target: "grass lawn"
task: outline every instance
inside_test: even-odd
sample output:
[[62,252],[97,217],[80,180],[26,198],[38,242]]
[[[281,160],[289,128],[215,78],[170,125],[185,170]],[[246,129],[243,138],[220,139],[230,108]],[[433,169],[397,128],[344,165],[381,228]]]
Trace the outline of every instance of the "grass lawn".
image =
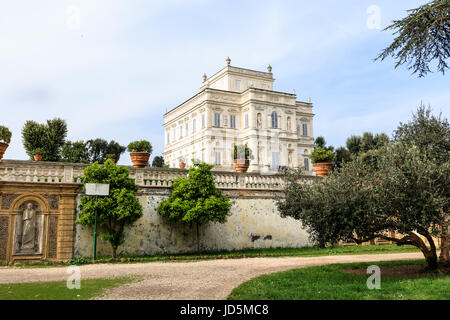
[[104,290],[113,288],[133,281],[133,278],[116,278],[114,279],[91,279],[81,280],[80,285],[80,289],[67,289],[66,281],[44,282],[20,283],[4,284],[0,284],[0,300],[77,300],[88,299],[100,295]]
[[[426,266],[423,260],[415,261],[399,261],[343,264],[338,264],[298,269],[261,276],[244,283],[233,290],[228,299],[235,300],[262,300],[266,299],[277,300],[368,300],[387,299],[394,300],[423,299],[427,300],[434,299],[450,299],[450,277],[440,273],[425,273],[421,270]],[[367,288],[366,281],[370,275],[366,274],[366,268],[371,265],[378,265],[381,269],[381,288],[371,290]]]
[[[347,246],[339,246],[323,248],[314,247],[292,248],[275,248],[253,249],[249,249],[230,251],[223,251],[177,254],[165,254],[146,256],[123,256],[119,255],[118,258],[139,259],[146,261],[163,261],[186,260],[236,258],[267,257],[294,256],[297,257],[308,257],[334,255],[370,254],[400,253],[405,252],[421,252],[416,247],[407,245],[403,246],[391,245],[351,245]],[[111,257],[100,257],[101,260],[107,260]]]

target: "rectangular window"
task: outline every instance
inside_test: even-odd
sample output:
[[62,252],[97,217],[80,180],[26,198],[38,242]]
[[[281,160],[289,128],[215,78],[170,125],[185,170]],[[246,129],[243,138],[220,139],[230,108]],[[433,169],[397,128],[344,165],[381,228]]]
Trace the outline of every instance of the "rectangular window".
[[235,88],[236,90],[240,90],[241,88],[241,80],[235,80]]
[[201,157],[201,161],[204,162],[205,162],[205,154],[202,150]]
[[183,128],[181,125],[179,128],[179,138],[181,139],[183,136],[182,132]]
[[271,170],[274,171],[278,171],[279,167],[279,153],[277,152],[272,152],[272,165]]
[[216,127],[220,127],[220,115],[219,113],[215,113],[214,116],[214,126]]
[[248,128],[249,126],[249,115],[247,114],[245,114],[245,128]]
[[221,152],[216,152],[215,155],[215,165],[221,165]]
[[167,143],[170,143],[170,134],[171,133],[167,132]]
[[201,117],[202,121],[202,128],[205,128],[205,117],[204,113]]
[[176,130],[174,129],[172,129],[172,140],[175,141],[176,139]]
[[185,129],[186,135],[187,137],[189,133],[189,127],[187,122],[185,125]]
[[236,128],[236,120],[235,115],[230,115],[230,128]]
[[307,124],[302,124],[302,135],[304,136],[308,136],[308,131]]
[[309,158],[304,158],[304,169],[305,171],[309,171]]
[[196,119],[193,119],[193,123],[192,121],[193,125],[193,132],[197,131],[196,130]]

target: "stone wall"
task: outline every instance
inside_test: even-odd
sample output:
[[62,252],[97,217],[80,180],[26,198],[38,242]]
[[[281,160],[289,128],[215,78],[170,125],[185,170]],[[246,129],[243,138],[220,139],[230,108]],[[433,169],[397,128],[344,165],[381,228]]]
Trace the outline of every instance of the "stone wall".
[[[224,191],[224,194],[230,197],[232,202],[231,214],[225,224],[211,223],[200,227],[200,242],[201,250],[210,251],[252,248],[301,247],[310,245],[307,234],[302,227],[301,223],[291,218],[281,218],[277,210],[273,192],[251,191],[234,192]],[[156,211],[158,204],[169,196],[169,189],[163,190],[152,188],[148,188],[140,191],[139,200],[143,207],[143,216],[132,225],[125,230],[125,242],[118,250],[118,254],[135,255],[148,255],[162,253],[179,253],[196,251],[196,232],[195,227],[166,221]],[[92,228],[76,226],[75,257],[92,257]],[[111,255],[110,245],[99,238],[97,245],[97,255],[102,256]]]
[[[77,195],[81,189],[79,184],[71,183],[64,184],[0,181],[0,261],[14,262],[16,260],[70,260],[73,256],[74,239],[75,229],[74,225],[75,217],[75,203]],[[32,219],[25,223],[25,212],[28,204],[32,210]],[[23,236],[27,231],[30,235],[29,246],[25,249]],[[27,222],[28,228],[23,227]]]
[[[75,225],[82,187],[81,180],[86,165],[80,164],[7,160],[2,159],[0,163],[0,261],[12,262],[25,259],[38,260],[69,260],[73,257],[92,257],[92,228]],[[211,223],[200,228],[201,250],[231,250],[248,248],[299,247],[309,245],[307,236],[300,223],[290,218],[283,219],[279,216],[274,199],[283,190],[283,180],[281,175],[268,175],[214,171],[215,184],[224,194],[232,199],[231,214],[226,224]],[[156,209],[160,202],[168,197],[174,179],[185,176],[188,170],[174,169],[137,168],[130,167],[130,177],[139,186],[138,197],[144,209],[143,217],[125,229],[125,243],[119,247],[118,253],[127,254],[146,255],[158,253],[173,253],[196,251],[196,230],[190,226],[167,222],[157,214]],[[23,239],[25,221],[25,210],[30,203],[35,221],[31,232],[34,239],[32,248],[23,245]],[[110,245],[99,238],[98,255],[111,255]],[[314,176],[304,176],[308,180],[319,179]]]

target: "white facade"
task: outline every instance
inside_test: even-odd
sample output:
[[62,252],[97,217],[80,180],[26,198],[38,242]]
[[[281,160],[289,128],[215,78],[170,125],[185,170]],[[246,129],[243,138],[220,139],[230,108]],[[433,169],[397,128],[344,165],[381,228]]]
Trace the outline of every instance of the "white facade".
[[272,68],[268,66],[268,72],[255,71],[231,66],[228,58],[226,67],[208,79],[203,75],[203,84],[200,92],[164,115],[165,144],[164,151],[164,162],[171,167],[178,167],[182,159],[189,168],[192,158],[216,165],[214,170],[234,171],[233,160],[234,145],[248,144],[254,157],[250,162],[249,172],[257,172],[266,173],[278,171],[279,167],[304,167],[311,172],[312,166],[308,156],[314,150],[312,102],[301,102],[296,100],[296,94],[273,91],[273,81]]

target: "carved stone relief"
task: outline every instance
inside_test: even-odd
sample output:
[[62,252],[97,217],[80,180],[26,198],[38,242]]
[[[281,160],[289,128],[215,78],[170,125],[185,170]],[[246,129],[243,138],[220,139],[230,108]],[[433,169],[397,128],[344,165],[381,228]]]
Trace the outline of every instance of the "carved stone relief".
[[16,227],[14,247],[14,254],[23,255],[42,254],[43,218],[42,211],[39,204],[34,201],[25,201],[19,208],[20,214],[16,216]]

